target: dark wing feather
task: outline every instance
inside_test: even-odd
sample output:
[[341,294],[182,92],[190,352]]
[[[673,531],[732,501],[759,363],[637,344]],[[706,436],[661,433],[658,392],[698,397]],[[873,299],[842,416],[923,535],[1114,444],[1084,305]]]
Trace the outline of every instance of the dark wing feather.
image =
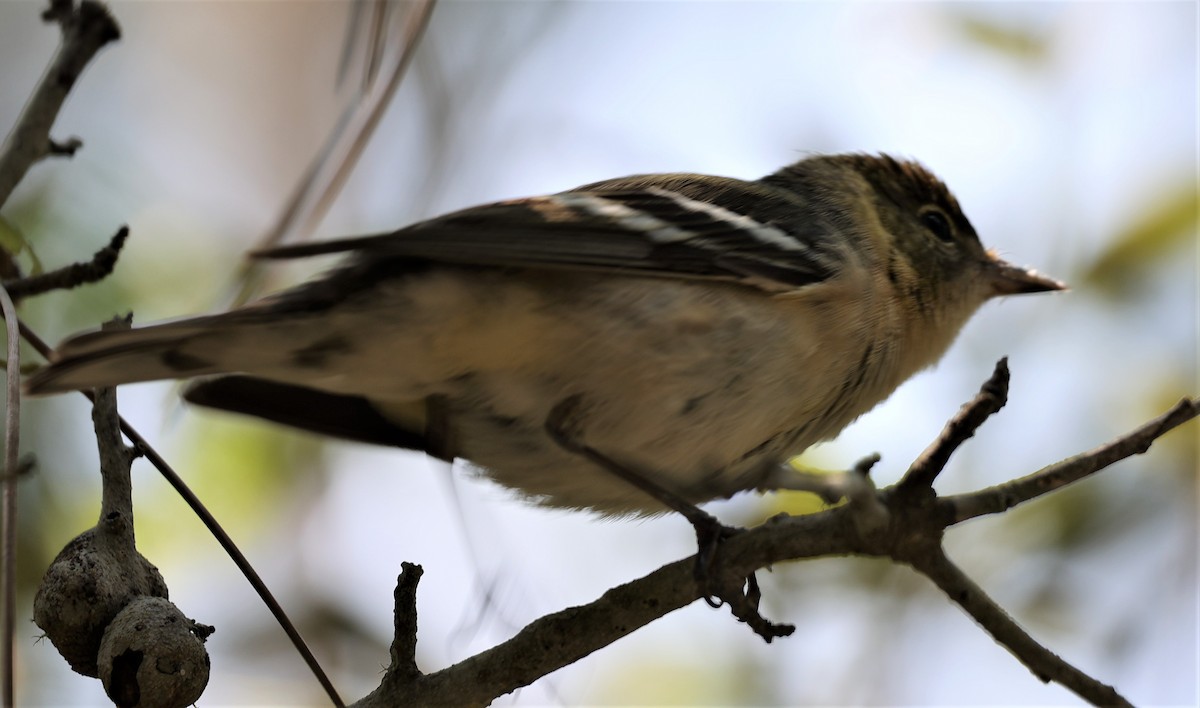
[[[506,267],[580,269],[614,271],[629,275],[717,279],[738,282],[774,292],[792,290],[835,276],[842,256],[831,228],[820,223],[795,193],[758,182],[685,175],[649,175],[600,183],[560,194],[501,202],[456,212],[391,233],[344,240],[284,247],[255,254],[264,258],[293,258],[352,251],[358,264],[444,263]],[[797,232],[797,224],[805,224],[806,232]]]
[[415,430],[410,426],[384,416],[363,397],[335,394],[301,386],[282,383],[245,375],[229,375],[193,382],[184,392],[184,399],[197,405],[254,416],[293,427],[343,439],[424,451],[444,459],[452,459],[454,453],[436,439],[430,439],[429,430]]

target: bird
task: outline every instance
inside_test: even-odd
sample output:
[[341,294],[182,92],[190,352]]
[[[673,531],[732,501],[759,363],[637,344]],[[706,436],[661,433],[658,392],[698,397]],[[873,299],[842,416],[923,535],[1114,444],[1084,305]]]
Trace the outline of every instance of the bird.
[[194,379],[183,393],[190,403],[260,418],[332,437],[423,451],[442,460],[457,460],[535,504],[591,511],[602,516],[643,516],[665,513],[672,505],[611,470],[615,466],[690,506],[748,491],[789,488],[787,460],[828,439],[891,395],[901,383],[940,360],[970,317],[987,301],[1003,296],[1065,289],[1057,280],[1007,262],[985,247],[948,187],[920,163],[883,154],[810,155],[758,180],[679,173],[633,175],[589,184],[568,191],[475,206],[380,234],[276,247],[251,256],[277,260],[342,255],[340,263],[316,278],[229,312],[117,331],[88,332],[67,338],[26,382],[27,393],[44,394],[162,379]]

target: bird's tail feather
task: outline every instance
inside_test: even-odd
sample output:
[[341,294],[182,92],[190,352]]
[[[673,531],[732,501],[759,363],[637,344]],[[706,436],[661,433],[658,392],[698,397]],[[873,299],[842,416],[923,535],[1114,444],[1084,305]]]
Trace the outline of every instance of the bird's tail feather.
[[[253,363],[253,347],[239,344],[255,325],[224,322],[222,314],[129,330],[99,331],[77,335],[63,342],[52,354],[50,364],[26,378],[25,389],[29,394],[43,394],[163,379],[176,379],[232,372]],[[250,361],[244,361],[247,351],[251,352]]]

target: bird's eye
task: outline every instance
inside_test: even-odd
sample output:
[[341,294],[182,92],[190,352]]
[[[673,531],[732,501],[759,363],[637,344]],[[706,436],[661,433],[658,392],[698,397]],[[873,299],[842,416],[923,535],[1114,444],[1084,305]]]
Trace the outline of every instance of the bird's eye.
[[939,210],[931,209],[920,214],[920,220],[923,225],[939,239],[945,242],[952,242],[954,239],[954,233],[948,218]]

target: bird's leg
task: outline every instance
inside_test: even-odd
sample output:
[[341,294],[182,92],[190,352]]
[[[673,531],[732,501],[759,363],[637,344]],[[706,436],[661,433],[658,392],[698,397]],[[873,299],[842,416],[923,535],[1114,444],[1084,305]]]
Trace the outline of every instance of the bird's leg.
[[[718,549],[723,540],[740,533],[743,529],[724,525],[714,517],[680,496],[658,484],[647,476],[581,442],[577,435],[578,414],[583,397],[576,395],[563,400],[553,408],[546,421],[545,428],[550,437],[563,449],[584,458],[646,493],[668,508],[682,514],[691,524],[697,536],[698,551],[694,568],[694,576],[705,592],[704,599],[713,608],[721,607],[721,592],[712,590],[711,576]],[[758,587],[752,573],[746,584],[752,591]]]

